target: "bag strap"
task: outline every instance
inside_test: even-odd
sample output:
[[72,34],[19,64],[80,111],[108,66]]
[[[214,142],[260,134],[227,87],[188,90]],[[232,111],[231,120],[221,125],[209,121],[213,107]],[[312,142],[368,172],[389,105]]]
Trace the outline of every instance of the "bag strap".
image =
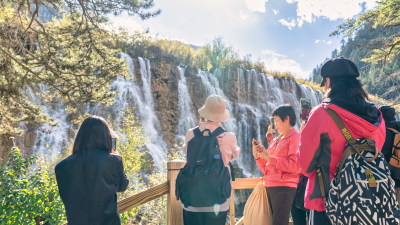
[[235,181],[235,177],[234,173],[233,169],[234,170],[233,166],[231,162],[228,163],[228,164],[230,168],[231,177],[232,181]]
[[194,135],[197,136],[203,136],[203,133],[206,131],[208,131],[211,137],[212,136],[216,136],[214,137],[218,136],[223,133],[226,132],[222,127],[220,127],[216,128],[212,133],[209,129],[204,129],[202,132],[199,127],[199,126],[194,129],[193,130]]
[[193,130],[194,135],[197,136],[202,136],[202,132],[200,130],[199,126],[197,127]]
[[321,196],[324,203],[325,205],[326,203],[326,196],[325,189],[324,185],[323,178],[321,170],[320,162],[317,162],[317,168],[316,170],[319,184],[320,188]]
[[351,145],[356,143],[356,141],[352,136],[350,132],[348,130],[346,126],[343,121],[335,111],[329,108],[325,107],[324,108],[325,110],[330,116],[334,121],[337,126],[345,138],[347,142]]
[[396,134],[399,134],[399,131],[395,130],[397,129],[386,127],[386,129],[388,129],[392,131]]
[[[358,145],[356,140],[354,139],[346,126],[343,121],[335,111],[329,108],[325,107],[324,106],[325,111],[329,114],[345,138],[348,143],[350,147],[352,147],[359,156],[366,161],[371,162],[377,158],[379,152],[377,148],[375,148],[375,153],[373,158],[368,159],[361,155],[360,152],[362,151],[366,151],[363,149],[359,149],[359,145]],[[369,145],[375,143],[373,142],[375,141],[370,138],[366,138],[367,144]],[[341,169],[346,158],[344,160],[342,156],[342,159],[339,165]],[[347,157],[354,153],[347,153],[349,154]],[[354,150],[350,151],[353,152],[353,151]]]
[[215,136],[216,137],[225,132],[225,131],[221,126],[217,128],[209,135],[211,136]]

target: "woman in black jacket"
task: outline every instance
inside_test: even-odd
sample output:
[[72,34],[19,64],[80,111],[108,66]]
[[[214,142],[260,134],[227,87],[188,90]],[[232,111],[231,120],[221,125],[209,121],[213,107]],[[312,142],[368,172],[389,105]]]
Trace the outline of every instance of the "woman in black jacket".
[[70,225],[112,225],[121,224],[117,207],[117,197],[116,192],[125,191],[129,182],[125,175],[121,156],[112,148],[112,132],[107,123],[103,118],[96,116],[91,116],[83,121],[76,137],[71,155],[56,165],[55,169],[56,177],[60,195],[65,207],[68,223]]

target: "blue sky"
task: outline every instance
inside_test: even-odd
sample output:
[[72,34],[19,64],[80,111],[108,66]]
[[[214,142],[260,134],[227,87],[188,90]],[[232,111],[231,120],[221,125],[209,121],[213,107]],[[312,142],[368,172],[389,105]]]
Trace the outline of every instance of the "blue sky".
[[173,39],[200,46],[210,42],[217,37],[222,37],[225,43],[231,46],[243,56],[251,53],[253,60],[263,60],[268,70],[279,71],[283,72],[288,71],[300,78],[308,76],[316,65],[322,62],[326,57],[330,57],[332,51],[340,46],[341,37],[328,37],[331,32],[348,18],[356,16],[364,10],[374,8],[376,0],[154,0],[155,7],[163,10],[159,16],[143,21],[135,17],[130,17],[126,15],[115,17],[111,19],[116,26],[123,26],[130,30],[149,30],[151,34],[163,38]]

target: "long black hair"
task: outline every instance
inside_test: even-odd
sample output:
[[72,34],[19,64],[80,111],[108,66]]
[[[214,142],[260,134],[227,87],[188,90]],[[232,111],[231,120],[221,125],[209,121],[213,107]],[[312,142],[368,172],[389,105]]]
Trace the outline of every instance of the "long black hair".
[[329,98],[334,95],[339,94],[343,96],[345,96],[350,99],[361,98],[368,100],[368,95],[364,89],[363,88],[361,82],[354,77],[345,76],[341,76],[339,77],[330,77],[330,88],[325,94],[325,98]]
[[72,154],[76,154],[81,150],[85,148],[94,149],[98,149],[106,151],[112,153],[112,138],[111,131],[108,124],[102,117],[98,116],[90,116],[83,121],[75,139],[72,151]]

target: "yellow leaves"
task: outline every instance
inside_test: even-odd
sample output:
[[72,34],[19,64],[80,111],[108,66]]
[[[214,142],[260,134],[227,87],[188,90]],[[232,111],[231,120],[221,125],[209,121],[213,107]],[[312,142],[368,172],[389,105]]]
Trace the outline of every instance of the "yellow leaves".
[[0,10],[3,13],[0,13],[0,24],[6,22],[4,21],[10,20],[12,19],[15,13],[15,10],[10,4],[6,4],[2,6],[1,5]]

